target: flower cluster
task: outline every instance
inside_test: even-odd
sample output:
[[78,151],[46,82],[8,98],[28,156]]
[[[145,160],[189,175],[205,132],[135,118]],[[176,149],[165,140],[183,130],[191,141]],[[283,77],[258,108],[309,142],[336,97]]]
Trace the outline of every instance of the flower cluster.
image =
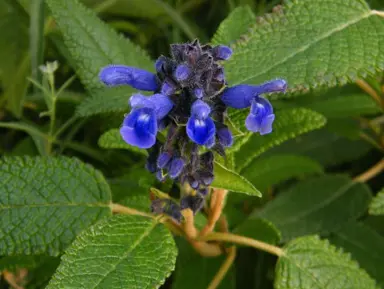
[[[215,46],[207,45],[202,45],[196,40],[190,43],[171,45],[171,57],[160,56],[155,63],[156,74],[138,68],[121,65],[110,65],[102,69],[99,76],[102,82],[109,86],[127,85],[142,91],[152,91],[154,95],[146,96],[139,93],[132,96],[129,102],[132,111],[126,115],[120,130],[122,138],[129,144],[140,148],[149,149],[149,155],[146,166],[149,171],[154,173],[161,182],[167,177],[178,181],[182,184],[188,183],[197,193],[199,200],[207,194],[209,186],[214,179],[213,168],[214,151],[221,155],[225,155],[225,147],[231,146],[233,142],[232,134],[224,122],[227,107],[242,109],[250,107],[250,111],[245,124],[249,131],[258,132],[262,135],[270,133],[275,116],[271,103],[260,95],[264,93],[279,92],[285,92],[287,85],[284,80],[278,79],[257,86],[244,84],[228,87],[221,62],[230,58],[233,52],[229,47],[222,45]],[[200,201],[198,206],[187,204],[192,203],[189,196],[181,202],[181,206],[196,207],[195,211],[201,208]],[[166,130],[166,136],[165,141],[160,141],[157,135],[160,130]],[[198,149],[202,146],[208,151],[200,155]]]

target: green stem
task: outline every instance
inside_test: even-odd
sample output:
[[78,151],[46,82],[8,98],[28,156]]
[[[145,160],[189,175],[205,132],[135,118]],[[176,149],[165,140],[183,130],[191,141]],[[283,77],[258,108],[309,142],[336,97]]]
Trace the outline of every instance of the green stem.
[[74,115],[66,121],[56,132],[53,136],[53,138],[57,139],[62,133],[78,119],[78,116],[76,115]]

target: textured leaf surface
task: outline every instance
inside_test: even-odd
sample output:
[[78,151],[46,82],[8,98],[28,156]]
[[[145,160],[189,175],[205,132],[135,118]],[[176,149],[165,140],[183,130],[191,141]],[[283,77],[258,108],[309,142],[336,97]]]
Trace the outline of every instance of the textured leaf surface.
[[329,175],[303,181],[287,191],[282,192],[272,201],[267,204],[263,210],[259,212],[255,212],[254,216],[264,218],[272,222],[282,233],[282,239],[285,241],[299,236],[316,233],[322,234],[332,232],[338,229],[344,224],[362,215],[367,208],[371,198],[371,194],[369,189],[365,184],[352,182],[349,178],[342,176],[333,176]]
[[[177,243],[179,252],[177,260],[175,273],[173,276],[172,289],[206,289],[220,268],[221,264],[226,260],[223,256],[206,258],[200,255],[192,248],[190,244],[183,239],[177,239]],[[217,288],[220,289],[231,289],[236,288],[233,266],[226,275],[223,280]]]
[[101,288],[130,288],[134,289],[153,288],[158,288],[175,267],[177,251],[172,235],[164,226],[153,219],[137,216],[118,215],[101,221],[82,233],[68,249],[62,258],[62,262],[47,288],[82,288],[86,289]]
[[323,289],[327,288],[338,289],[373,289],[377,288],[374,280],[362,269],[361,270],[356,262],[351,260],[349,255],[338,250],[327,241],[321,240],[316,236],[309,236],[296,239],[289,243],[284,249],[284,255],[279,258],[276,269],[275,288],[278,289]]
[[249,218],[236,227],[233,231],[233,233],[251,238],[265,242],[271,244],[276,244],[280,241],[281,235],[280,231],[270,222],[267,220],[259,218]]
[[318,174],[323,172],[322,166],[315,161],[307,157],[295,155],[276,155],[268,157],[256,159],[246,167],[242,169],[241,174],[254,184],[260,190],[265,190],[270,186],[278,184],[278,183],[291,178],[309,174]]
[[320,97],[312,98],[305,95],[294,101],[294,105],[305,107],[312,110],[320,113],[326,117],[331,118],[333,117],[338,118],[354,116],[358,116],[368,114],[374,114],[380,112],[380,109],[376,103],[369,95],[360,93],[362,94],[334,95],[329,96],[331,97]]
[[384,237],[382,236],[372,229],[362,224],[356,223],[349,223],[330,237],[330,241],[335,245],[342,248],[345,252],[349,252],[352,258],[356,260],[363,269],[375,279],[381,286],[384,285],[384,264],[383,260],[384,252]]
[[100,147],[108,149],[126,149],[132,151],[132,152],[144,155],[148,155],[146,150],[137,148],[126,143],[121,137],[119,129],[111,129],[103,134],[99,139],[98,143]]
[[0,239],[0,255],[31,254],[47,254],[55,256],[71,243],[78,233],[92,224],[97,220],[111,214],[109,205],[111,198],[110,189],[101,173],[76,159],[72,159],[64,157],[50,158],[11,157],[3,159],[0,163],[0,216],[1,220]]
[[361,0],[297,0],[288,3],[275,13],[265,18],[260,18],[259,23],[252,27],[245,40],[241,40],[234,48],[235,53],[229,62],[225,65],[228,80],[231,85],[242,83],[257,84],[277,77],[287,79],[290,91],[304,87],[313,87],[320,84],[336,85],[337,81],[343,82],[384,67],[384,47],[383,43],[384,29],[384,19],[378,15],[375,11],[371,11],[365,2]]
[[129,41],[120,36],[106,24],[97,18],[96,14],[87,8],[76,0],[69,0],[65,1],[57,0],[47,0],[46,2],[52,13],[52,14],[63,34],[65,43],[76,66],[75,69],[87,89],[91,91],[95,89],[104,87],[98,78],[98,73],[103,66],[110,64],[124,64],[154,70],[153,65],[150,60],[144,52]]
[[248,30],[251,25],[255,23],[256,18],[249,6],[245,6],[243,7],[238,7],[231,12],[231,13],[220,25],[212,40],[213,44],[219,44],[228,45],[239,39],[241,35],[245,34]]
[[372,215],[384,215],[384,187],[373,199],[370,205],[369,209],[369,213]]
[[214,174],[215,178],[211,186],[216,188],[220,188],[235,192],[244,193],[250,195],[257,196],[261,197],[261,193],[247,180],[243,177],[232,171],[224,167],[220,164],[215,161],[214,170]]
[[76,109],[76,114],[82,117],[86,117],[91,116],[97,114],[113,112],[121,112],[121,119],[123,119],[123,112],[129,112],[128,101],[133,91],[129,86],[120,86],[118,87],[112,87],[98,90],[94,92],[90,98],[86,98]]
[[[273,132],[267,135],[260,136],[259,134],[253,134],[247,142],[243,145],[239,151],[235,153],[236,167],[238,171],[245,167],[252,162],[252,160],[267,150],[287,140],[312,130],[320,128],[325,124],[326,120],[322,115],[304,108],[295,108],[297,109],[285,110],[276,113],[276,119],[273,125]],[[244,112],[239,111],[243,115],[244,117]],[[245,120],[241,120],[242,125]]]
[[310,132],[307,134],[299,136],[271,149],[263,154],[263,157],[271,156],[277,154],[298,154],[309,157],[318,162],[324,166],[335,165],[358,159],[368,152],[373,146],[362,140],[352,140],[330,131],[325,128]]

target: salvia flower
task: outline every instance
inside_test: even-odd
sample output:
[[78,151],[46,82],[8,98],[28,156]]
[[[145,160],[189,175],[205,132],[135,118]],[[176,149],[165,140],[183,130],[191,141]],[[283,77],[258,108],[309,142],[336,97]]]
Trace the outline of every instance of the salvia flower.
[[[167,177],[183,185],[187,183],[195,192],[194,197],[184,196],[182,207],[191,207],[196,213],[205,202],[199,200],[208,194],[210,185],[214,179],[213,168],[214,156],[213,151],[225,157],[225,148],[233,145],[233,135],[225,123],[227,108],[243,109],[251,108],[245,123],[246,129],[263,135],[272,132],[275,116],[271,103],[261,95],[268,93],[285,92],[288,83],[281,78],[258,85],[243,84],[232,86],[226,82],[222,61],[228,60],[233,52],[230,47],[223,45],[200,45],[199,40],[189,43],[171,44],[171,57],[159,56],[154,65],[155,73],[138,68],[121,65],[109,65],[102,69],[99,75],[101,81],[108,86],[127,85],[142,91],[152,91],[152,96],[134,94],[130,99],[131,112],[125,116],[120,132],[124,141],[131,145],[147,149],[149,154],[145,168],[154,173],[159,181],[164,181]],[[154,205],[153,211],[172,214],[178,220],[181,215],[173,211],[180,207],[171,205],[172,210],[165,209],[169,204],[163,200]],[[158,137],[158,131],[166,128],[166,139],[161,141]],[[205,147],[206,152],[200,153],[200,147]]]

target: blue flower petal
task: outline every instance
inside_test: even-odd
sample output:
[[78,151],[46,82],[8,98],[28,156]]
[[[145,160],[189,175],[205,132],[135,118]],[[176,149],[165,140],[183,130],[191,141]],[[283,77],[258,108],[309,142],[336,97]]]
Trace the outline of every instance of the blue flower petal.
[[181,173],[185,165],[185,161],[181,158],[174,158],[171,162],[169,171],[168,172],[170,177],[174,179],[174,178],[178,177]]
[[164,81],[161,88],[161,94],[166,95],[172,95],[175,91],[175,86],[167,81]]
[[216,129],[213,120],[209,117],[203,120],[197,118],[193,116],[191,116],[188,121],[187,123],[186,130],[188,136],[191,140],[200,145],[204,145],[213,137],[214,137]]
[[230,58],[232,54],[233,53],[231,48],[227,46],[221,45],[219,45],[215,47],[213,51],[214,52],[214,56],[218,59],[222,60],[226,60]]
[[166,61],[166,57],[165,56],[161,56],[156,60],[155,64],[155,68],[157,72],[162,72],[163,70],[164,65]]
[[250,113],[246,119],[245,126],[246,124],[247,129],[253,132],[258,132],[262,135],[272,132],[272,125],[275,118],[272,107],[268,100],[260,97],[252,101],[252,105]]
[[155,111],[156,116],[158,120],[160,120],[164,118],[170,112],[174,105],[172,101],[170,100],[168,96],[160,94],[155,94],[150,97],[150,102],[154,105]]
[[151,108],[155,108],[154,104],[150,101],[150,98],[138,93],[133,95],[132,95],[129,100],[129,103],[130,105],[133,109],[146,107]]
[[120,133],[124,141],[131,145],[146,149],[151,147],[155,144],[156,140],[157,128],[157,122],[155,113],[153,109],[147,108],[138,108],[140,109],[135,109],[128,114],[124,120],[123,125],[120,130]]
[[193,91],[196,98],[202,98],[204,93],[204,90],[201,88],[195,88],[194,91]]
[[224,146],[224,147],[228,147],[232,146],[233,142],[233,139],[232,134],[228,128],[225,127],[220,129],[217,132],[217,134],[220,144]]
[[211,109],[209,105],[203,101],[201,100],[196,100],[193,104],[191,108],[191,115],[197,118],[198,119],[204,119],[208,117],[211,111]]
[[285,92],[287,88],[287,82],[282,79],[277,79],[257,86],[247,85],[243,84],[227,88],[224,91],[221,100],[228,106],[238,109],[249,107],[251,104],[252,99],[264,93],[279,92]]
[[165,168],[168,164],[172,157],[172,155],[171,154],[167,152],[164,152],[160,154],[157,159],[157,167],[161,169]]
[[238,109],[242,109],[250,106],[252,98],[257,94],[257,88],[254,86],[242,84],[243,85],[239,85],[231,87],[225,89],[222,95],[221,99],[227,106],[232,107]]
[[188,66],[184,64],[179,64],[181,65],[178,65],[174,73],[175,78],[180,81],[186,80],[189,76],[191,71],[189,67]]
[[110,65],[103,68],[100,72],[99,77],[102,82],[109,86],[125,85],[129,85],[135,88],[140,90],[151,91],[155,91],[158,87],[158,86],[155,74],[152,73],[145,70],[133,67],[121,65]]
[[204,143],[204,147],[205,146],[208,148],[212,148],[215,144],[215,140],[216,142],[215,137],[215,135],[214,135]]

